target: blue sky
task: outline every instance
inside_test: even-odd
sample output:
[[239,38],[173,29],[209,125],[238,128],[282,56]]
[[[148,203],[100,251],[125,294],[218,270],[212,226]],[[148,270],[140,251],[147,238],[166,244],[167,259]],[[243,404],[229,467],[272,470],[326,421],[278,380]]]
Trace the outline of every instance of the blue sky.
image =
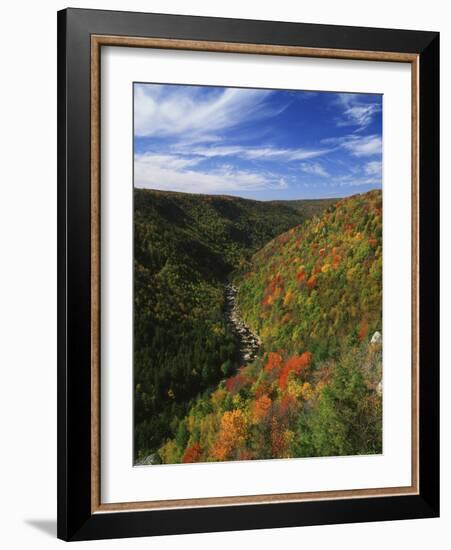
[[172,85],[144,84],[134,84],[134,187],[200,193],[233,195],[260,200],[313,198],[346,196],[382,187],[382,99],[381,95]]

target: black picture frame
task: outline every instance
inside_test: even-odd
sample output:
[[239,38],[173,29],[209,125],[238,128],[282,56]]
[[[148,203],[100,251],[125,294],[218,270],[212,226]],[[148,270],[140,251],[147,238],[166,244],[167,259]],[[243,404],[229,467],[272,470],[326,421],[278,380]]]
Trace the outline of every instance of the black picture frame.
[[[69,9],[58,12],[58,537],[65,540],[80,540],[268,528],[311,525],[438,517],[439,513],[439,33],[428,32],[184,16],[77,9]],[[106,35],[274,45],[343,50],[410,53],[418,55],[420,73],[419,82],[419,365],[419,494],[412,495],[193,508],[91,513],[91,342],[91,186],[91,133],[90,100],[92,35]]]

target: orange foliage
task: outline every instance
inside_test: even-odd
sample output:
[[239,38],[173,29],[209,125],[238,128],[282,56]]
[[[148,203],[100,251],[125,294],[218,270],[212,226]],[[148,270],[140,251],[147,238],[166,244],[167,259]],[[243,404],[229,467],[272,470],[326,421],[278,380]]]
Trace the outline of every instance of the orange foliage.
[[252,413],[254,420],[258,422],[266,418],[272,405],[272,401],[270,397],[266,394],[264,394],[253,402]]
[[294,296],[292,291],[287,291],[285,294],[284,300],[283,301],[283,305],[285,306],[289,305],[289,304],[292,300]]
[[277,299],[281,294],[284,288],[279,286],[275,288],[273,295],[273,299]]

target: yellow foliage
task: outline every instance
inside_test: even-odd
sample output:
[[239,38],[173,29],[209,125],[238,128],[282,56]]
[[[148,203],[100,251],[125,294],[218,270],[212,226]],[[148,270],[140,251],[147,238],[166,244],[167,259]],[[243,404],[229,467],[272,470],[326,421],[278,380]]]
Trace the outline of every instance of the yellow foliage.
[[215,323],[212,327],[212,332],[217,335],[222,336],[226,335],[225,334],[224,328],[219,323]]
[[289,305],[293,298],[293,292],[289,290],[285,293],[284,301],[283,299],[283,305],[285,306]]
[[[286,448],[288,449],[290,448],[293,441],[294,441],[295,435],[294,431],[287,429],[284,432],[284,437]],[[288,458],[290,458],[290,454],[286,454],[287,459]]]
[[297,399],[301,397],[302,397],[302,383],[298,382],[298,379],[291,377],[288,378],[287,389],[287,393],[291,396]]
[[303,385],[302,384],[301,395],[304,400],[308,400],[312,398],[314,393],[313,389],[309,383],[307,382],[306,381]]
[[221,418],[221,425],[219,435],[217,440],[213,447],[212,452],[213,457],[219,460],[224,460],[231,456],[232,451],[244,443],[246,438],[247,432],[248,421],[245,414],[239,409],[230,411],[226,411]]
[[219,388],[211,394],[211,401],[212,405],[216,408],[222,403],[228,393],[225,389],[226,388]]
[[240,394],[238,393],[232,396],[232,403],[237,410],[243,406],[243,400]]
[[209,446],[213,441],[218,430],[219,426],[219,418],[217,414],[209,414],[200,420],[200,439],[204,447]]
[[159,450],[159,454],[163,463],[170,464],[177,463],[179,460],[179,454],[175,440],[168,440]]

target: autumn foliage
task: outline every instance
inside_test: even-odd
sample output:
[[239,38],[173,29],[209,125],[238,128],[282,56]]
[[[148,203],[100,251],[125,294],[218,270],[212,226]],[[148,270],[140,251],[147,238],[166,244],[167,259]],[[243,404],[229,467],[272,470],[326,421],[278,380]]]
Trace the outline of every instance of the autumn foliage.
[[294,356],[290,357],[283,368],[281,373],[279,377],[279,384],[281,389],[284,390],[286,387],[288,378],[291,373],[298,375],[302,370],[306,368],[311,364],[312,358],[312,354],[308,351],[299,356]]
[[198,462],[200,458],[201,454],[201,449],[199,443],[194,443],[194,444],[187,448],[182,458],[182,462],[185,463],[189,463]]
[[162,462],[194,462],[380,453],[382,448],[382,398],[377,389],[382,377],[382,346],[370,344],[371,335],[382,327],[382,204],[380,191],[373,191],[341,200],[324,214],[286,232],[271,241],[253,256],[251,267],[235,278],[239,293],[240,311],[245,321],[262,340],[260,352],[255,360],[236,369],[213,389],[200,395],[193,402],[183,421],[186,431],[168,439],[158,452]]

